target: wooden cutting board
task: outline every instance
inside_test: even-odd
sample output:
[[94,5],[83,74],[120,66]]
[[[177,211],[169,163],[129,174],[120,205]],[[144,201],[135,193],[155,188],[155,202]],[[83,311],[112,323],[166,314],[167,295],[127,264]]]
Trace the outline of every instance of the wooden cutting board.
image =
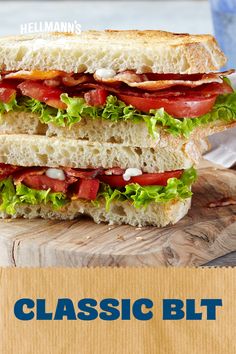
[[199,178],[193,189],[194,194],[192,207],[187,216],[176,225],[160,229],[149,227],[141,229],[123,225],[110,227],[105,224],[97,225],[87,219],[69,222],[62,222],[39,220],[7,220],[0,222],[0,266],[13,266],[18,267],[27,266],[34,267],[61,266],[65,267],[100,266],[191,266],[200,265],[230,252],[236,250],[236,205],[213,208],[208,207],[210,202],[217,201],[224,197],[236,198],[236,171],[223,169],[217,169],[213,167],[205,167],[199,170]]

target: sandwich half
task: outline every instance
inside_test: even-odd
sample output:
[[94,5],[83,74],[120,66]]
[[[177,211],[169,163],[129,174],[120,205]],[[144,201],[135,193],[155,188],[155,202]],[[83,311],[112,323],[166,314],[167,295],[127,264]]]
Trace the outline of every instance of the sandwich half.
[[79,35],[56,33],[0,38],[0,62],[1,70],[0,93],[0,192],[2,217],[38,217],[62,219],[73,219],[83,214],[91,216],[96,222],[125,223],[137,226],[151,225],[162,226],[175,223],[187,213],[191,200],[191,186],[196,179],[195,167],[208,147],[207,136],[234,126],[236,122],[236,96],[227,77],[234,71],[219,72],[227,60],[211,35],[199,35],[177,34],[158,31],[88,31]]

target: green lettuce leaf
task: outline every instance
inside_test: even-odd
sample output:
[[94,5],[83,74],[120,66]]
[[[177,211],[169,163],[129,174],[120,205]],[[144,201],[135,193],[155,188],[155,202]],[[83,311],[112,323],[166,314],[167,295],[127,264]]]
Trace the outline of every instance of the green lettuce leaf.
[[41,204],[41,203],[45,204],[50,203],[54,209],[58,209],[65,205],[68,201],[65,194],[59,192],[55,193],[50,192],[50,189],[46,190],[37,190],[29,188],[23,184],[20,183],[15,186],[11,178],[4,179],[0,183],[0,195],[1,201],[0,210],[5,212],[10,215],[14,215],[16,211],[15,208],[17,204],[22,204],[24,203],[34,205]]
[[[147,207],[150,202],[163,203],[173,200],[182,200],[188,198],[192,195],[191,188],[192,183],[196,180],[196,171],[193,167],[183,172],[181,179],[171,178],[168,181],[167,186],[141,186],[137,184],[130,184],[122,189],[113,189],[108,185],[102,184],[96,200],[91,202],[94,206],[99,207],[99,202],[101,198],[105,198],[106,204],[106,209],[109,210],[111,202],[115,200],[130,200],[135,208]],[[11,178],[7,178],[0,182],[0,200],[1,198],[0,210],[5,212],[10,215],[14,215],[16,211],[16,205],[21,204],[27,204],[34,205],[50,203],[54,209],[60,209],[69,201],[64,193],[53,193],[49,190],[37,190],[29,188],[23,184],[20,183],[15,186]]]
[[131,105],[128,106],[123,102],[119,100],[115,96],[109,95],[104,106],[102,107],[89,106],[82,97],[70,97],[65,93],[61,94],[61,99],[67,106],[67,110],[56,109],[34,99],[26,97],[18,98],[18,103],[15,99],[7,104],[0,103],[0,113],[8,112],[12,110],[22,110],[32,112],[39,114],[39,119],[43,124],[47,124],[51,123],[58,126],[67,127],[72,127],[75,123],[79,123],[84,116],[93,119],[101,119],[113,122],[126,121],[131,121],[134,123],[145,122],[147,126],[150,135],[155,139],[159,136],[159,128],[161,127],[169,133],[175,136],[181,136],[188,137],[195,128],[209,123],[213,123],[218,120],[229,122],[236,120],[236,92],[229,94],[219,95],[211,112],[196,118],[187,118],[177,119],[165,112],[163,108],[157,109],[151,109],[147,115],[137,110]]
[[2,114],[15,110],[19,109],[19,108],[15,95],[14,96],[8,103],[0,102],[0,114]]
[[1,181],[0,182],[0,196],[1,200],[0,211],[6,212],[7,214],[12,215],[15,213],[15,207],[16,205],[19,201],[17,196],[16,193],[15,187],[13,183],[11,178],[8,178]]
[[154,202],[159,203],[163,203],[167,202],[171,200],[183,200],[189,198],[192,194],[191,190],[191,186],[196,180],[197,176],[196,171],[193,167],[189,169],[184,171],[180,179],[174,178],[170,178],[168,181],[167,186],[141,186],[138,184],[128,184],[125,188],[121,189],[117,189],[113,190],[109,185],[103,184],[101,190],[97,196],[97,200],[105,198],[107,212],[110,208],[111,202],[115,200],[117,201],[128,200],[132,201],[135,208],[147,207],[149,203]]
[[66,112],[57,109],[49,106],[35,99],[24,96],[19,99],[20,100],[19,104],[22,110],[30,112],[36,113],[39,115],[39,119],[41,123],[46,124],[52,123],[58,126],[66,127],[67,116]]

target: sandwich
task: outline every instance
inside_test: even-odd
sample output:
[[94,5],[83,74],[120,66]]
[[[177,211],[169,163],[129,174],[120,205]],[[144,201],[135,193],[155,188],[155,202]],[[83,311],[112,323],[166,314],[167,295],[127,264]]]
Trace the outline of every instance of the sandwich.
[[0,217],[48,218],[52,219],[69,220],[85,215],[90,216],[96,223],[103,222],[141,226],[151,225],[160,227],[176,223],[188,212],[191,204],[191,188],[196,179],[196,167],[202,155],[208,148],[207,136],[234,126],[236,122],[236,95],[228,77],[233,71],[219,72],[227,60],[212,36],[169,33],[160,31],[106,31],[85,31],[79,35],[64,33],[52,33],[0,38],[0,64],[1,70],[0,95]]

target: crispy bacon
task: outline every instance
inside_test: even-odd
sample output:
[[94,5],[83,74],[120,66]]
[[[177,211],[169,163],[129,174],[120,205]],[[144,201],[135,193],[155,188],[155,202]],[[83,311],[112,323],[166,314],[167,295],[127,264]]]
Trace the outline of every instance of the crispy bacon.
[[185,96],[192,96],[196,97],[198,95],[199,97],[205,96],[222,94],[222,83],[210,83],[199,86],[192,88],[185,86],[183,87],[177,86],[167,89],[149,92],[145,92],[139,89],[135,88],[128,88],[123,86],[121,87],[110,87],[107,85],[100,83],[87,83],[79,85],[76,89],[78,91],[83,91],[93,89],[99,89],[103,88],[109,92],[119,96],[120,94],[124,95],[147,98],[156,98],[161,97],[163,98]]
[[19,168],[19,170],[14,173],[13,174],[13,179],[15,184],[19,184],[20,183],[27,177],[37,175],[42,175],[46,172],[47,168],[33,167],[28,167],[30,168],[24,167],[26,168],[22,167],[23,168]]
[[99,88],[96,83],[101,84],[100,88],[105,88],[104,84],[111,88],[117,89],[122,83],[132,88],[149,91],[157,91],[177,86],[182,86],[192,88],[211,83],[222,83],[222,77],[228,75],[232,74],[235,70],[230,70],[222,72],[199,74],[182,75],[180,74],[160,74],[154,73],[136,74],[134,71],[128,70],[118,73],[112,78],[104,79],[96,75],[86,74],[83,73],[79,74],[68,73],[57,70],[53,70],[44,72],[39,70],[31,71],[19,70],[21,71],[7,73],[3,73],[4,79],[38,80],[45,80],[45,84],[56,87],[59,79],[66,87],[76,87],[82,84],[87,83],[91,84],[90,88]]
[[103,79],[94,74],[95,80],[106,84],[113,84],[121,82],[127,84],[128,86],[144,90],[153,91],[157,91],[176,86],[184,86],[192,88],[200,86],[204,84],[216,82],[218,83],[222,83],[222,76],[233,74],[234,70],[229,70],[229,71],[213,73],[192,75],[170,74],[137,74],[129,70],[116,74],[113,78]]
[[33,80],[43,80],[54,79],[61,76],[68,75],[68,74],[62,71],[57,70],[45,71],[34,70],[32,71],[20,70],[20,71],[8,73],[3,77],[6,79],[14,79]]
[[60,85],[61,83],[61,78],[55,78],[53,79],[48,79],[44,80],[44,84],[50,87],[56,87]]
[[103,170],[102,168],[92,169],[78,169],[68,168],[64,168],[64,172],[66,173],[66,176],[71,177],[82,178],[87,179],[91,179],[96,178],[100,173],[101,175]]
[[65,179],[64,181],[61,180],[53,179],[45,175],[33,174],[35,175],[28,175],[23,179],[22,183],[31,188],[39,190],[46,190],[50,189],[53,192],[60,192],[65,193],[67,192],[68,184]]
[[123,175],[125,172],[125,170],[119,167],[113,167],[115,168],[111,168],[104,171],[104,174],[107,175]]
[[62,77],[62,81],[65,86],[67,86],[71,87],[76,86],[82,83],[84,83],[90,81],[90,76],[88,75],[81,75],[77,78],[67,75],[69,76],[66,76]]
[[16,171],[20,169],[20,167],[8,164],[0,163],[0,180],[2,180],[6,178],[16,172]]

